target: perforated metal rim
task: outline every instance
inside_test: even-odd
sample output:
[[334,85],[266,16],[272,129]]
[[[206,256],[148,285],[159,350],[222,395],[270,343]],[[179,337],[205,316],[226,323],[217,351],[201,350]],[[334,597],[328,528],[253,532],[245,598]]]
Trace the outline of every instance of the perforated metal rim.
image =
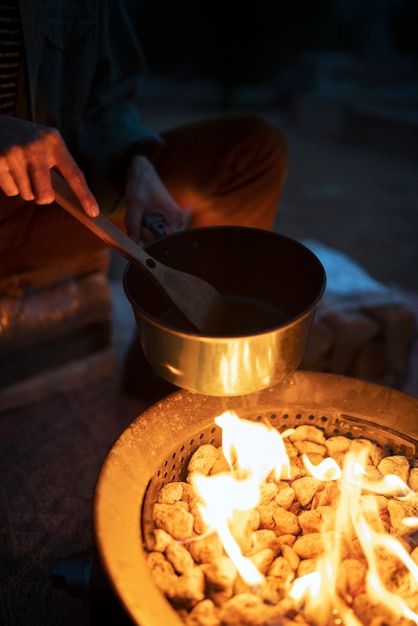
[[[353,417],[340,415],[332,417],[320,414],[316,415],[310,412],[284,413],[277,411],[266,416],[258,413],[246,415],[240,414],[241,418],[267,423],[276,428],[281,432],[288,428],[296,428],[301,425],[313,425],[322,430],[327,437],[342,435],[351,439],[358,438],[365,438],[378,444],[390,454],[403,454],[411,457],[417,454],[417,442],[413,439],[377,425],[363,420],[361,421]],[[199,431],[186,441],[179,442],[169,453],[152,480],[160,483],[159,489],[167,483],[178,480],[183,480],[188,461],[191,456],[200,445],[209,443],[217,446],[221,446],[222,430],[214,423]],[[279,425],[278,420],[283,420]]]
[[[259,412],[240,413],[240,418],[269,424],[280,432],[290,428],[296,428],[302,425],[312,425],[322,430],[327,437],[342,435],[352,439],[367,439],[377,444],[390,455],[397,454],[413,457],[418,455],[418,442],[413,439],[367,421],[344,415],[327,415],[303,410],[295,412],[277,410],[266,415]],[[143,500],[141,512],[141,527],[144,544],[149,550],[153,548],[153,534],[155,527],[153,519],[153,507],[158,493],[163,486],[174,481],[186,481],[188,462],[195,451],[203,444],[211,444],[219,447],[222,442],[222,429],[214,422],[199,430],[186,440],[179,442],[173,449],[169,451],[161,466],[150,480]]]

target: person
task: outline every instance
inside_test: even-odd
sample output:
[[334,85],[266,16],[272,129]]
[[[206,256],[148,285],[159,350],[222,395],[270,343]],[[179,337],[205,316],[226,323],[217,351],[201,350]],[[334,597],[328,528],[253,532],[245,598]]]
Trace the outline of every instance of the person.
[[216,225],[241,225],[268,229],[272,228],[287,169],[287,141],[282,131],[262,116],[244,113],[231,113],[200,120],[158,133],[144,124],[140,114],[140,86],[146,66],[131,12],[131,0],[76,1],[8,0],[1,7],[0,28],[4,34],[0,51],[0,279],[49,267],[63,267],[75,277],[109,266],[109,252],[104,243],[54,202],[55,197],[50,170],[54,168],[63,176],[88,214],[95,217],[101,210],[134,240],[145,245],[155,237],[142,223],[144,212],[162,214],[167,224],[167,234],[183,227],[187,216],[188,228]]

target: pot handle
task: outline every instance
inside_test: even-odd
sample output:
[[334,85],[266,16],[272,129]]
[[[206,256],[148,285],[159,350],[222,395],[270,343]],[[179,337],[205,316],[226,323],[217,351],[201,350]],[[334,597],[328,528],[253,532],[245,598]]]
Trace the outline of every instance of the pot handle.
[[157,238],[161,238],[166,235],[167,224],[165,219],[163,215],[159,214],[151,213],[144,213],[142,220],[142,226],[146,228],[152,232]]

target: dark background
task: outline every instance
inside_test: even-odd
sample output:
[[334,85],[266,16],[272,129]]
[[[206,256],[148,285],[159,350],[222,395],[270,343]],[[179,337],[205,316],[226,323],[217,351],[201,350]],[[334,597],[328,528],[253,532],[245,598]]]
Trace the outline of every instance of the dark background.
[[[181,81],[198,77],[212,80],[222,88],[222,104],[229,107],[235,88],[244,85],[259,85],[270,81],[280,86],[289,73],[294,72],[294,89],[303,91],[314,86],[309,71],[302,75],[301,68],[309,52],[343,52],[350,56],[360,82],[372,80],[378,63],[381,67],[380,82],[390,79],[390,66],[387,62],[388,57],[409,55],[416,58],[418,48],[416,26],[418,22],[418,4],[413,0],[351,0],[263,0],[247,3],[237,0],[196,1],[192,0],[148,0],[133,7],[133,14],[152,73]],[[403,78],[399,71],[396,82],[401,83]],[[409,78],[416,76],[416,64]]]
[[284,130],[289,140],[289,170],[275,226],[281,232],[297,239],[316,238],[352,257],[378,280],[414,292],[418,292],[418,186],[416,174],[418,163],[418,3],[414,0],[260,0],[252,4],[237,1],[151,0],[139,3],[131,0],[133,26],[138,30],[149,68],[140,93],[141,107],[145,120],[156,130],[228,110],[251,110],[265,115]]

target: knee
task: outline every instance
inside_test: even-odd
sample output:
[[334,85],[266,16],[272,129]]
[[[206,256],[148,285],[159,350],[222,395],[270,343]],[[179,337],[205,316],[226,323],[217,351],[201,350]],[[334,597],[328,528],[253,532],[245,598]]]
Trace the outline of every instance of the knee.
[[257,140],[258,145],[263,147],[266,152],[271,154],[275,154],[278,159],[286,161],[288,152],[288,146],[286,137],[283,131],[276,125],[268,119],[260,115],[254,114],[248,117],[248,125],[253,135]]
[[236,114],[236,123],[242,134],[243,138],[250,150],[258,160],[262,161],[266,160],[271,165],[275,164],[278,167],[286,170],[288,154],[288,144],[286,136],[282,130],[275,124],[267,118],[260,114]]

